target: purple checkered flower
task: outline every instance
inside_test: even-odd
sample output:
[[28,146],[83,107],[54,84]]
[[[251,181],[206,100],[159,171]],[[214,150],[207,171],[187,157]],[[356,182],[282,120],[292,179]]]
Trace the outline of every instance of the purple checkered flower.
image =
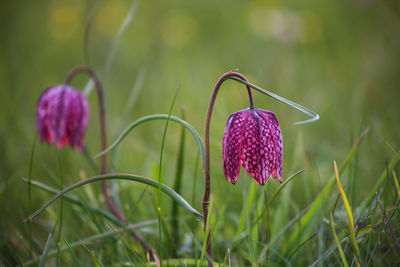
[[82,151],[84,134],[86,130],[89,118],[89,109],[87,100],[84,94],[71,87],[68,85],[60,85],[51,87],[44,91],[39,99],[36,114],[37,120],[37,124],[41,142],[46,141],[48,144],[55,143],[60,150],[62,148],[69,143],[72,148],[77,147],[79,151]]
[[239,175],[241,164],[248,174],[255,179],[258,184],[264,185],[270,177],[274,178],[278,178],[279,182],[282,183],[282,173],[283,145],[280,127],[277,119],[274,113],[270,111],[258,109],[245,109],[231,114],[228,120],[223,139],[223,145],[222,152],[224,172],[227,180],[234,184],[236,183]]

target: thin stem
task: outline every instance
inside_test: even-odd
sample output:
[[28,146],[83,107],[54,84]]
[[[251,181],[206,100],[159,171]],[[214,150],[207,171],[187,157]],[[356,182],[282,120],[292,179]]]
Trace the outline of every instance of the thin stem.
[[[105,150],[107,148],[106,129],[106,120],[104,98],[103,89],[99,80],[95,72],[90,68],[86,66],[78,66],[71,71],[68,75],[66,79],[66,84],[69,85],[73,77],[80,72],[84,72],[90,75],[93,80],[94,81],[98,97],[99,107],[101,138],[101,150]],[[114,203],[111,198],[110,190],[108,188],[106,180],[102,180],[102,189],[105,200],[111,212],[121,220],[124,224],[126,220],[124,215],[117,207]],[[105,174],[107,171],[107,156],[105,153],[101,158],[101,165],[100,174]]]
[[[247,82],[246,77],[239,73],[230,71],[222,75],[218,80],[213,90],[211,98],[209,104],[206,117],[205,126],[205,135],[204,139],[205,151],[204,172],[205,178],[205,189],[203,199],[204,231],[205,229],[208,215],[208,211],[210,192],[211,188],[210,181],[210,146],[209,141],[211,118],[216,98],[220,87],[224,81],[231,77],[235,76]],[[208,266],[212,266],[213,258],[212,246],[211,241],[211,235],[208,233],[207,240]],[[249,86],[247,86],[248,96],[249,94],[250,109],[254,109],[254,104],[251,90]]]

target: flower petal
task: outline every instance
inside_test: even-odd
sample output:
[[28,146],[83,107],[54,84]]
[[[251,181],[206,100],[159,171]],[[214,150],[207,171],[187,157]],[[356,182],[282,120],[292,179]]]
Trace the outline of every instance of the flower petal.
[[245,129],[243,147],[241,157],[241,164],[248,174],[256,180],[260,185],[264,185],[267,181],[273,169],[272,163],[274,160],[275,154],[271,153],[272,149],[273,141],[269,133],[269,127],[261,117],[253,110],[245,110],[245,112],[249,114]]
[[281,130],[277,119],[274,113],[270,111],[257,109],[256,111],[263,119],[265,123],[269,128],[268,135],[269,133],[268,140],[268,149],[269,153],[275,154],[270,156],[270,164],[272,164],[272,169],[270,173],[271,177],[278,179],[281,184],[283,182],[282,177],[282,173],[283,151],[283,144]]
[[240,158],[242,147],[244,132],[244,126],[247,120],[246,116],[247,115],[240,111],[233,114],[231,114],[228,120],[223,139],[223,143],[222,154],[224,171],[226,179],[234,185],[237,181],[240,170]]

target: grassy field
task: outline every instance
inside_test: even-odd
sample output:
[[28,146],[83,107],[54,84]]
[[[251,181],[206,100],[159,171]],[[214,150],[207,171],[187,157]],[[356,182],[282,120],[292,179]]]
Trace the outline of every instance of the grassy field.
[[[399,124],[400,106],[400,1],[394,1],[260,1],[139,1],[117,0],[112,1],[47,0],[39,2],[5,1],[0,9],[0,160],[0,266],[156,266],[152,251],[160,258],[163,266],[206,266],[207,258],[204,248],[203,222],[194,211],[202,212],[204,180],[201,150],[193,134],[175,120],[165,120],[171,115],[186,120],[199,135],[202,143],[207,106],[216,81],[225,72],[237,68],[250,82],[311,109],[319,114],[320,120],[309,124],[293,125],[307,116],[254,90],[255,107],[275,112],[281,126],[284,146],[283,170],[284,184],[270,179],[265,186],[260,186],[242,170],[237,184],[233,185],[225,180],[221,157],[222,139],[229,114],[248,107],[247,93],[243,84],[230,80],[224,83],[217,98],[212,119],[210,140],[211,162],[211,207],[209,220],[215,263],[224,266],[400,266],[400,188],[399,184],[400,138]],[[59,151],[55,146],[39,142],[36,123],[36,105],[41,92],[50,86],[63,84],[68,73],[75,67],[86,64],[97,73],[105,91],[108,145],[112,144],[131,123],[147,115],[166,114],[156,120],[144,122],[130,131],[117,147],[108,154],[108,173],[123,173],[148,177],[174,189],[183,199],[186,209],[176,204],[177,194],[167,195],[158,185],[119,179],[109,181],[113,199],[126,216],[125,225],[107,209],[99,180],[74,189],[56,201],[30,222],[21,223],[63,188],[99,174],[100,159],[92,157],[101,152],[98,107],[95,91],[87,75],[79,74],[71,84],[88,95],[90,118],[84,142],[87,154],[67,147]],[[339,168],[335,177],[334,160]]]

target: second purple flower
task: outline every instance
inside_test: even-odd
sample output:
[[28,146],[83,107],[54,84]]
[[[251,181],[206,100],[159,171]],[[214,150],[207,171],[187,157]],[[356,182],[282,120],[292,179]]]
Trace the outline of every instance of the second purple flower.
[[38,129],[41,141],[45,141],[50,144],[55,143],[59,149],[63,148],[68,143],[72,148],[77,147],[79,151],[82,151],[83,145],[83,140],[89,118],[89,109],[87,100],[84,94],[67,85],[52,86],[43,92],[38,102],[37,113],[36,113]]
[[282,173],[283,145],[280,127],[277,119],[274,113],[270,111],[258,109],[245,109],[232,114],[230,116],[227,123],[223,139],[223,145],[222,152],[224,172],[227,180],[234,184],[237,182],[241,164],[248,174],[255,179],[258,184],[264,185],[270,177],[274,178],[278,178],[279,182],[282,183]]

